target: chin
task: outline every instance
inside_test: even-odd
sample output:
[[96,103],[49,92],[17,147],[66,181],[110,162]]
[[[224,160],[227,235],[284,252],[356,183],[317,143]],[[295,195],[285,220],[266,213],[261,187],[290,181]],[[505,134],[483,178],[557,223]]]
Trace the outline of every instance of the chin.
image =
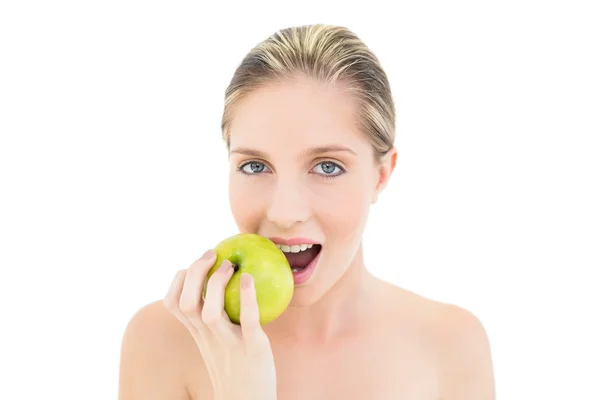
[[307,285],[305,286],[296,287],[291,301],[288,307],[303,307],[312,305],[316,303],[323,295],[317,292],[316,288]]

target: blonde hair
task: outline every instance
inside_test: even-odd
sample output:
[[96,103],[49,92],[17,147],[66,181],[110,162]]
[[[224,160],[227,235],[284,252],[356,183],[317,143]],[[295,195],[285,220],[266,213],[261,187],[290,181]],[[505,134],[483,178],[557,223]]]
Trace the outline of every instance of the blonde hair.
[[358,120],[359,128],[371,143],[376,159],[380,159],[392,148],[395,138],[395,109],[388,79],[376,56],[354,33],[345,27],[319,24],[286,28],[278,31],[259,44],[248,53],[236,70],[230,83],[226,90],[223,116],[221,123],[222,133],[229,149],[230,142],[229,128],[233,115],[235,105],[244,95],[261,86],[277,80],[289,78],[300,75],[311,77],[329,84],[342,83],[358,101]]

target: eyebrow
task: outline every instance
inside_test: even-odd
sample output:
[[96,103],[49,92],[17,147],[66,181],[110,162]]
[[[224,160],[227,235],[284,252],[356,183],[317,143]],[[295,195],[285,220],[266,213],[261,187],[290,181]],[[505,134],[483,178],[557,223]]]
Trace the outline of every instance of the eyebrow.
[[[326,146],[322,146],[310,148],[303,151],[300,156],[301,158],[315,156],[321,154],[335,152],[346,152],[356,156],[358,154],[351,149],[347,147],[339,145],[328,145]],[[230,154],[236,153],[250,156],[254,157],[267,158],[267,156],[264,152],[250,148],[242,147],[231,149]]]

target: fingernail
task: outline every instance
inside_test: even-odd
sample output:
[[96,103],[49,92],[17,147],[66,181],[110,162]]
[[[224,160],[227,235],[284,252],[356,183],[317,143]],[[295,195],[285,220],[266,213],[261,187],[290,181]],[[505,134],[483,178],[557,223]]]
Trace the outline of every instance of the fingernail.
[[215,256],[215,253],[213,249],[210,249],[206,251],[201,258],[204,259],[210,259]]
[[220,267],[222,270],[226,270],[230,268],[231,268],[232,264],[229,260],[226,259],[221,263]]
[[243,273],[241,279],[241,286],[243,289],[247,289],[251,287],[251,283],[252,283],[250,274],[247,273]]

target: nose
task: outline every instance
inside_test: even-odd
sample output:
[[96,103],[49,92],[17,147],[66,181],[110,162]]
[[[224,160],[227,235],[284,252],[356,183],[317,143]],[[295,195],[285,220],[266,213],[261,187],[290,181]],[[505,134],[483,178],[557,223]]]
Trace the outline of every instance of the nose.
[[298,183],[288,179],[287,181],[279,179],[273,191],[267,211],[266,216],[268,220],[282,230],[290,229],[295,224],[305,222],[310,216],[310,207],[306,197],[303,193],[302,189]]

